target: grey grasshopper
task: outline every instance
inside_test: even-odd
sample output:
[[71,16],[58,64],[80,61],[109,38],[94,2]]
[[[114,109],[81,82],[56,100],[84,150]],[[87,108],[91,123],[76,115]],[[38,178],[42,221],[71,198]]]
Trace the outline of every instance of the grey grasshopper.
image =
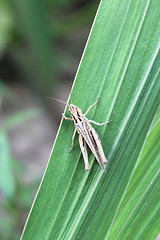
[[104,123],[98,123],[94,121],[90,120],[86,118],[86,115],[91,109],[94,106],[98,103],[99,97],[96,102],[89,107],[85,114],[82,113],[81,109],[74,105],[73,105],[72,100],[71,98],[71,102],[70,106],[69,104],[57,99],[51,98],[51,99],[67,104],[69,107],[69,111],[72,117],[73,118],[69,118],[62,114],[66,120],[69,120],[74,121],[75,127],[75,128],[72,139],[72,146],[69,152],[73,151],[74,145],[74,141],[76,133],[77,131],[79,135],[79,142],[83,157],[84,158],[85,168],[86,171],[89,171],[89,166],[87,150],[87,144],[90,149],[104,172],[106,173],[105,166],[103,165],[107,163],[107,160],[104,153],[100,139],[97,133],[90,123],[91,123],[95,124],[99,126],[110,123],[112,120],[109,121]]

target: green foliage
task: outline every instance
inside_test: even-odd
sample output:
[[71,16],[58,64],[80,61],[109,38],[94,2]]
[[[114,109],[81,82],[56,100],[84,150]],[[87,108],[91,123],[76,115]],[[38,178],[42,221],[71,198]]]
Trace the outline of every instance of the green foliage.
[[[5,121],[1,121],[0,130],[0,190],[2,194],[1,196],[0,209],[1,214],[0,215],[0,238],[4,240],[13,239],[18,239],[20,236],[20,232],[18,232],[17,226],[21,227],[23,216],[29,209],[32,199],[33,193],[32,193],[35,188],[35,184],[37,187],[37,182],[35,183],[24,185],[21,176],[25,171],[24,166],[20,162],[13,158],[10,148],[10,143],[8,133],[8,131],[17,125],[23,123],[24,121],[32,119],[42,114],[42,110],[38,109],[30,109],[18,112],[8,117]],[[17,96],[5,85],[0,82],[0,99],[1,109],[4,99],[10,101],[15,104]]]
[[10,33],[13,27],[13,20],[12,15],[10,10],[9,5],[6,0],[1,0],[0,3],[0,37],[0,57],[7,46],[11,40],[11,36]]
[[[69,36],[74,37],[74,31],[78,32],[80,28],[88,26],[93,18],[96,10],[97,2],[89,4],[85,7],[76,9],[72,6],[73,1],[46,1],[38,0],[32,1],[30,0],[26,1],[16,0],[10,1],[6,0],[2,0],[0,4],[0,56],[6,53],[6,58],[10,60],[14,67],[16,62],[16,73],[21,73],[23,79],[27,80],[34,91],[44,98],[52,94],[53,90],[56,85],[57,75],[61,75],[63,62],[65,58],[65,53],[64,52],[57,42],[60,38],[64,42],[64,46],[68,46],[64,37]],[[3,77],[8,70],[2,67],[1,72]],[[68,53],[71,57],[72,54],[69,48]],[[9,77],[13,79],[13,76]]]
[[[41,1],[25,1],[13,0],[12,3],[12,8],[15,21],[16,25],[18,24],[18,28],[16,28],[17,34],[19,36],[21,43],[16,47],[12,50],[13,56],[21,67],[21,72],[27,76],[28,81],[30,81],[30,85],[40,94],[45,97],[51,91],[53,82],[54,66],[53,56],[54,56],[52,49],[51,43],[51,39],[49,19],[47,8],[47,6],[44,1],[40,0]],[[25,41],[25,48],[23,45]]]
[[[91,168],[90,172],[85,172],[83,160],[78,144],[78,140],[75,141],[75,149],[69,154],[74,126],[71,121],[62,121],[57,136],[52,153],[36,198],[34,202],[22,236],[22,240],[35,239],[109,239],[154,239],[158,236],[160,217],[159,213],[160,207],[159,197],[160,175],[159,167],[160,163],[160,156],[159,147],[160,143],[159,130],[160,76],[160,66],[159,62],[160,56],[159,45],[160,35],[159,31],[160,19],[160,12],[157,0],[148,1],[128,0],[111,0],[109,1],[102,1],[98,10],[89,40],[83,55],[74,84],[72,95],[73,102],[81,108],[83,112],[100,96],[100,100],[96,107],[88,114],[88,118],[99,122],[103,122],[112,119],[112,123],[106,127],[95,127],[101,138],[105,153],[109,160],[106,170],[107,174],[105,175],[95,160],[93,155],[89,152],[89,159]],[[66,115],[70,113],[66,110]]]
[[10,166],[11,166],[11,161],[10,163],[11,158],[9,148],[9,144],[8,139],[5,132],[1,131],[0,132],[0,150],[1,148],[0,155],[0,188],[4,193],[7,197],[8,199],[12,199],[12,198],[14,194],[15,187],[15,183],[13,178]]

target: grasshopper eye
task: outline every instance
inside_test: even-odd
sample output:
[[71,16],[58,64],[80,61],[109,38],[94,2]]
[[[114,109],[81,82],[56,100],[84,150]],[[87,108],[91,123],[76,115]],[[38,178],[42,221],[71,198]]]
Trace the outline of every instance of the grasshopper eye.
[[77,122],[77,121],[75,117],[74,116],[73,114],[72,116],[74,120],[76,124]]

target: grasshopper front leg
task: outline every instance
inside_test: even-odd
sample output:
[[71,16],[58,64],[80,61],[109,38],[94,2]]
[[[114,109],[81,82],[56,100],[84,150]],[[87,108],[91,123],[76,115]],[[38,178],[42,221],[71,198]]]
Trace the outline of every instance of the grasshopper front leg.
[[76,128],[75,128],[72,138],[72,146],[70,150],[68,151],[71,152],[73,150],[74,146],[74,141],[76,133]]
[[65,114],[62,114],[62,115],[65,119],[66,120],[74,121],[72,120],[74,119],[66,117]]
[[[73,150],[74,146],[74,140],[76,133],[76,128],[75,128],[72,138],[72,146],[70,150],[68,151],[71,152]],[[66,117],[63,113],[62,115],[65,119],[66,120],[74,121],[72,120],[74,119]]]
[[99,96],[97,100],[97,101],[89,107],[87,111],[86,111],[84,115],[86,116],[86,115],[91,109],[91,108],[97,104],[99,100]]

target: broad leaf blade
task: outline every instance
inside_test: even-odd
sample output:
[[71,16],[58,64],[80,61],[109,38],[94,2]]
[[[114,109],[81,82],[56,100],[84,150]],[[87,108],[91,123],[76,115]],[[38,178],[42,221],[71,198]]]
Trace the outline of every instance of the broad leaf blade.
[[[95,22],[77,74],[72,95],[73,102],[77,105],[85,112],[89,106],[100,96],[100,100],[96,107],[88,114],[88,118],[92,119],[98,122],[102,122],[112,119],[112,123],[106,127],[95,127],[101,138],[105,154],[109,159],[109,163],[106,168],[107,174],[103,174],[93,155],[89,151],[91,171],[85,173],[83,159],[78,146],[78,140],[75,141],[75,147],[72,153],[67,153],[71,146],[71,142],[74,126],[70,121],[63,121],[60,127],[49,163],[42,183],[28,220],[27,225],[24,232],[23,239],[102,239],[109,238],[114,239],[118,236],[119,232],[112,238],[115,221],[118,215],[119,207],[124,205],[121,202],[124,197],[132,175],[139,158],[146,137],[158,108],[160,100],[159,51],[159,42],[160,36],[159,31],[160,15],[157,1],[141,1],[135,0],[129,1],[125,0],[121,1],[116,0],[114,1],[105,1],[101,2]],[[154,232],[158,234],[158,228],[155,223]],[[141,230],[137,222],[137,232]],[[149,167],[153,163],[149,161]],[[69,114],[67,109],[66,115]],[[157,213],[156,217],[159,218]]]
[[109,232],[109,239],[156,239],[158,233],[156,230],[160,229],[160,223],[159,219],[160,203],[159,201],[160,197],[160,150],[159,152],[160,146],[160,110],[159,110],[152,125],[148,132],[147,136],[141,151],[134,170],[127,188],[126,191],[127,192],[122,199],[121,203],[118,209],[116,218],[112,228],[110,228],[111,232]]

